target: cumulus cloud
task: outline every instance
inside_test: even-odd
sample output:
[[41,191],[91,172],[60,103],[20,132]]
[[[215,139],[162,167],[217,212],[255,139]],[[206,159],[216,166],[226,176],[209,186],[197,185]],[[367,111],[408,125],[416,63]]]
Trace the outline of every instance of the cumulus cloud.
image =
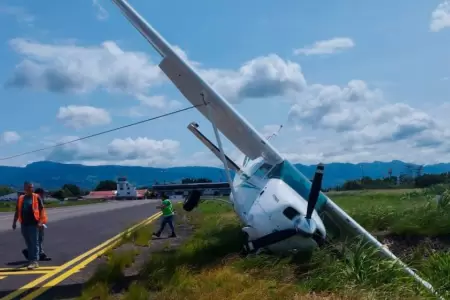
[[[160,140],[155,140],[145,137],[139,137],[137,138],[113,139],[106,147],[84,141],[80,141],[69,143],[59,147],[55,147],[46,157],[47,160],[60,162],[81,163],[88,165],[104,165],[109,164],[124,165],[147,166],[159,166],[170,165],[172,161],[179,152],[180,144],[178,141],[168,139]],[[66,143],[77,139],[79,137],[73,136],[69,136],[60,140],[59,143]]]
[[338,37],[327,40],[323,40],[315,42],[314,44],[303,48],[295,49],[294,52],[295,55],[314,55],[331,54],[336,53],[343,50],[349,49],[354,47],[355,45],[354,41],[350,38],[346,37]]
[[0,140],[7,144],[10,144],[18,142],[21,138],[21,137],[17,132],[13,131],[6,131],[2,133],[1,138]]
[[70,105],[66,107],[60,107],[57,116],[57,118],[63,122],[66,126],[71,127],[76,129],[80,129],[86,127],[96,126],[109,124],[111,122],[111,118],[109,114],[105,109],[88,106],[84,106]]
[[345,134],[349,141],[371,144],[386,142],[392,142],[417,138],[434,130],[444,130],[429,114],[402,103],[391,103],[387,101],[379,90],[369,88],[365,82],[358,80],[352,80],[346,87],[314,85],[309,88],[307,92],[297,98],[289,113],[289,121],[293,124],[297,124],[314,129],[330,130],[337,133]]
[[203,77],[229,101],[235,103],[247,98],[264,98],[282,96],[292,92],[301,92],[307,85],[299,64],[289,61],[284,60],[276,54],[271,54],[266,56],[261,56],[246,62],[237,70],[207,69],[200,69],[199,71]]
[[431,15],[430,30],[433,32],[437,32],[445,28],[450,27],[450,1],[447,0],[439,4],[436,8],[432,13]]
[[184,50],[178,46],[174,46],[175,52],[184,59],[190,63],[205,80],[231,103],[238,103],[245,99],[252,98],[266,98],[285,95],[294,92],[301,92],[307,84],[303,75],[299,64],[283,59],[275,54],[271,54],[264,56],[260,56],[245,62],[237,70],[210,68],[206,67],[199,62],[192,60]]
[[6,87],[27,88],[62,93],[86,93],[101,89],[112,92],[119,91],[130,93],[145,93],[153,86],[161,82],[161,72],[144,53],[128,51],[123,51],[114,41],[106,41],[98,46],[83,47],[71,44],[65,45],[44,44],[20,38],[10,40],[10,46],[19,54],[25,58],[17,65],[12,76],[6,83]]
[[[280,98],[291,105],[289,113],[289,128],[301,131],[302,139],[293,144],[294,134],[291,130],[286,145],[292,145],[296,149],[281,146],[282,152],[298,162],[325,160],[344,161],[349,159],[353,161],[395,158],[406,159],[402,151],[393,151],[397,146],[410,149],[407,154],[411,157],[422,157],[431,150],[443,153],[450,148],[448,127],[444,120],[433,118],[426,112],[400,102],[393,102],[380,91],[361,79],[352,80],[343,86],[308,83],[299,64],[282,58],[275,54],[257,57],[244,63],[238,69],[222,69],[210,68],[190,59],[185,51],[176,46],[176,51],[191,62],[201,75],[207,81],[231,102],[237,103],[247,98]],[[14,75],[24,80],[11,82],[22,82],[22,87],[38,87],[49,90],[61,83],[71,83],[63,90],[82,93],[102,88],[108,91],[123,90],[132,91],[140,103],[134,113],[143,113],[142,108],[161,109],[172,106],[176,107],[180,103],[162,96],[148,95],[147,90],[157,84],[165,82],[157,66],[143,53],[122,51],[115,43],[105,43],[100,47],[59,46],[38,44],[23,40],[15,40],[16,49],[26,57],[22,63],[31,63],[40,71],[36,73],[20,71],[20,64]],[[151,149],[149,157],[138,158],[144,155],[131,146],[127,151],[118,151],[121,146],[139,142],[135,140],[122,140],[110,144],[106,149],[79,145],[59,154],[69,161],[88,161],[92,163],[161,164],[188,163],[178,158],[176,143],[166,143],[164,147],[152,140],[145,147]],[[324,136],[304,147],[304,141],[312,131],[312,136]],[[55,80],[55,74],[64,74],[65,80]],[[266,126],[261,130],[265,133],[275,127]],[[158,151],[171,145],[173,151]],[[284,131],[274,142],[282,142]],[[191,162],[201,161],[195,157],[189,157]],[[135,71],[143,76],[131,76]],[[58,152],[49,155],[58,158]],[[46,75],[41,78],[35,74]],[[53,91],[62,91],[59,87]]]
[[[85,47],[72,44],[65,45],[45,44],[18,38],[10,41],[11,47],[24,58],[17,66],[5,87],[25,88],[58,93],[87,93],[100,89],[110,92],[124,92],[132,94],[144,104],[153,108],[172,108],[180,105],[173,100],[167,100],[160,96],[148,96],[149,89],[168,81],[159,68],[145,53],[122,50],[117,44],[111,41],[105,41],[101,45]],[[306,82],[299,65],[293,62],[284,60],[275,54],[258,57],[246,62],[238,70],[208,68],[196,61],[189,59],[187,53],[176,45],[174,50],[182,57],[188,60],[208,82],[231,102],[237,103],[246,98],[262,98],[285,95],[290,92],[299,92],[304,89]]]

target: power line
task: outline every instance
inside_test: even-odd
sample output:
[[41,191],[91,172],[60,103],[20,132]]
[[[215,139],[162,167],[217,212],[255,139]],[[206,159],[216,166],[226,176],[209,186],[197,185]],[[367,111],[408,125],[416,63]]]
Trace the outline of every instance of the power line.
[[66,142],[61,143],[46,147],[30,151],[15,155],[7,157],[0,158],[0,161],[6,160],[22,156],[33,153],[39,152],[45,150],[54,148],[68,144],[83,140],[108,133],[122,129],[140,124],[158,119],[162,118],[182,112],[204,105],[203,103],[201,104],[195,105],[185,108],[174,111],[161,115],[140,121],[122,126],[111,129],[79,138]]

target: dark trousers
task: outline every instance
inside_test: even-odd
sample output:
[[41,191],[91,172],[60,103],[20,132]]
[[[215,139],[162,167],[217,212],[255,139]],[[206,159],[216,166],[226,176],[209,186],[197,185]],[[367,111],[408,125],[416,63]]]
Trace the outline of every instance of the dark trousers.
[[28,252],[28,260],[31,261],[38,261],[39,257],[39,230],[37,226],[35,225],[22,225],[21,228],[21,232],[24,238]]
[[174,231],[175,233],[173,222],[173,215],[169,215],[171,216],[163,216],[162,219],[161,223],[160,228],[157,233],[159,236],[164,229],[167,223],[174,234]]

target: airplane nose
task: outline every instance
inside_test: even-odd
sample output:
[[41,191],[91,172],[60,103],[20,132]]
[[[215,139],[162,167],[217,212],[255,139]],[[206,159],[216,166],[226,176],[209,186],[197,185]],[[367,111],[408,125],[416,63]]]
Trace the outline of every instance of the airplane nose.
[[316,222],[312,219],[304,218],[306,217],[302,216],[297,218],[294,222],[295,223],[295,227],[299,233],[303,236],[308,237],[312,237],[312,235],[316,232],[317,228],[317,226]]
[[319,247],[323,246],[325,244],[325,240],[324,238],[318,229],[316,222],[312,219],[309,219],[304,217],[300,217],[294,221],[295,225],[296,226],[294,226],[299,234],[306,238],[311,238],[316,242]]

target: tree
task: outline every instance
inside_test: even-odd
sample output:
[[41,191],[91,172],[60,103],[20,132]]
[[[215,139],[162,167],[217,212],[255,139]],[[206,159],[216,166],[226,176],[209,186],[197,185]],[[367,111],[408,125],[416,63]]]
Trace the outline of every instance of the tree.
[[71,195],[77,197],[81,195],[81,191],[79,187],[73,184],[64,184],[62,188],[64,190],[65,190],[69,191]]
[[2,196],[10,194],[16,192],[13,189],[7,186],[0,186],[0,196]]
[[63,190],[59,190],[54,192],[52,192],[51,195],[53,198],[60,200],[63,200],[65,197]]
[[96,185],[95,191],[107,191],[116,190],[117,186],[117,184],[115,181],[111,180],[103,180],[105,181],[100,181],[97,186]]

